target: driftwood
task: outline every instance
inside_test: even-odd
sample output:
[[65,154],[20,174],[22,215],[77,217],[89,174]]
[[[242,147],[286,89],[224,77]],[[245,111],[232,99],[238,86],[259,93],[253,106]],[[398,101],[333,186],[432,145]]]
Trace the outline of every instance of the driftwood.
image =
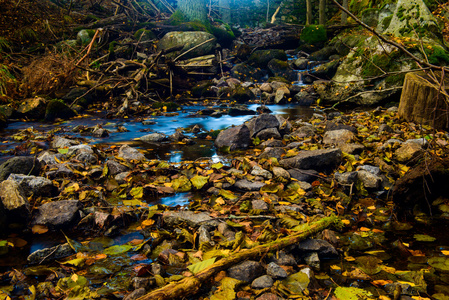
[[137,300],[147,300],[154,299],[163,300],[185,298],[196,293],[201,286],[201,284],[210,278],[216,273],[226,269],[245,260],[260,257],[271,251],[279,250],[286,247],[297,243],[311,235],[323,230],[339,219],[334,215],[332,216],[323,218],[320,220],[309,225],[304,230],[281,239],[249,249],[241,250],[231,255],[216,262],[212,265],[202,271],[191,277],[187,277],[177,282],[171,283],[159,289],[152,291],[141,297]]
[[274,26],[270,28],[248,29],[244,29],[244,33],[241,38],[244,43],[252,47],[266,47],[281,46],[286,45],[297,44],[300,38],[301,30],[303,26],[299,25],[280,25],[278,26]]
[[[449,128],[449,107],[448,98],[443,94],[447,93],[449,85],[449,79],[445,78],[442,84],[437,85],[431,78],[423,72],[415,72],[413,73],[407,73],[405,78],[399,106],[399,115],[406,120],[418,123],[419,124],[430,125],[437,129],[445,129]],[[439,75],[441,78],[441,71]]]

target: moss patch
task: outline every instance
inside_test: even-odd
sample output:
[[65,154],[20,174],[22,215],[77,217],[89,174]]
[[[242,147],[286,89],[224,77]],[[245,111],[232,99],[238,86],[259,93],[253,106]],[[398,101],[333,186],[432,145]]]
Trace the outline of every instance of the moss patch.
[[316,44],[325,42],[327,39],[327,33],[325,27],[322,25],[308,25],[310,26],[305,26],[301,33],[300,40],[308,44]]

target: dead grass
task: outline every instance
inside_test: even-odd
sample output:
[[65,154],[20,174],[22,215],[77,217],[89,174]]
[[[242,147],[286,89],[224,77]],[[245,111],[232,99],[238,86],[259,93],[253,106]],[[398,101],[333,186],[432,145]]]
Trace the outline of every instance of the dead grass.
[[27,66],[22,69],[23,75],[22,87],[23,91],[27,96],[42,95],[52,96],[57,91],[69,87],[74,83],[77,71],[75,64],[74,58],[71,58],[69,54],[51,52],[46,54],[43,56],[35,59]]

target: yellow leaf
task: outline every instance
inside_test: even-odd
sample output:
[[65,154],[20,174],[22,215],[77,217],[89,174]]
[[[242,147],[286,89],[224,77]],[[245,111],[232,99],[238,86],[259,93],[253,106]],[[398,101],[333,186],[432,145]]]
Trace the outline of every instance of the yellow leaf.
[[343,258],[347,261],[353,261],[357,260],[353,257],[351,256],[347,256]]
[[342,269],[338,266],[336,265],[332,265],[329,267],[333,270],[340,270]]
[[365,232],[370,231],[372,230],[366,227],[362,227],[361,226],[360,231]]
[[381,269],[386,272],[389,273],[394,274],[396,273],[396,269],[392,267],[384,266],[386,265],[381,265]]
[[75,272],[71,277],[71,279],[75,282],[77,282],[78,278],[78,276]]
[[226,204],[225,200],[221,197],[220,197],[216,199],[215,202],[215,203],[219,205],[223,205]]
[[442,252],[441,250],[442,254],[448,256],[449,254],[449,250],[442,250]]
[[373,205],[368,207],[366,208],[370,210],[374,210],[377,208]]
[[141,226],[144,227],[152,226],[155,222],[153,219],[148,219],[143,221],[142,220]]
[[350,221],[345,219],[341,220],[341,222],[345,225],[349,225],[350,223]]

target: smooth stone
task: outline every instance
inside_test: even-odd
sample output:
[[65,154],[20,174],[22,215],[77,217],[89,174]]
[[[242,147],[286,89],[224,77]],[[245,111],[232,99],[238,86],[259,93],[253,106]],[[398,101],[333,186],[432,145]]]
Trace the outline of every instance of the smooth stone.
[[141,161],[145,159],[145,156],[136,149],[131,147],[127,145],[122,145],[124,146],[120,147],[119,152],[117,156],[126,160],[132,160]]
[[32,224],[44,225],[57,228],[68,226],[76,221],[76,219],[80,217],[79,211],[81,210],[83,206],[82,202],[75,200],[60,200],[46,203],[41,205],[37,210],[35,214],[33,219]]
[[247,260],[228,269],[228,276],[245,282],[251,282],[256,278],[261,276],[264,271],[264,269],[260,262],[255,261]]
[[165,211],[162,216],[164,222],[167,226],[172,227],[186,222],[188,226],[196,228],[204,224],[218,224],[218,221],[211,217],[209,213],[203,212],[197,213],[193,211]]
[[257,191],[261,188],[266,185],[264,182],[260,182],[258,181],[252,182],[246,179],[241,179],[243,180],[239,180],[233,185],[237,188],[241,190],[250,191]]
[[270,262],[267,267],[267,275],[271,276],[274,279],[283,279],[288,277],[288,275],[286,271],[284,269],[274,262]]
[[268,288],[272,287],[274,282],[273,278],[268,275],[263,275],[253,280],[251,284],[251,287],[255,289],[261,289]]

